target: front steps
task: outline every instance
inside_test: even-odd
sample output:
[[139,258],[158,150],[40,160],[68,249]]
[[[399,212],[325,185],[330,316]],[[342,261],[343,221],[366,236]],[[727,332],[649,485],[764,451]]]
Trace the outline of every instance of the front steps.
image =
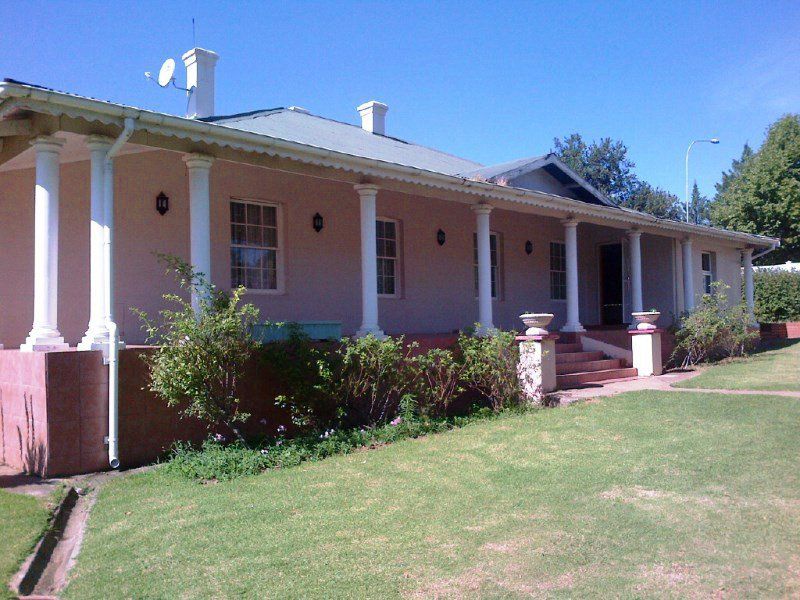
[[568,338],[566,343],[556,343],[556,377],[558,389],[563,389],[579,387],[587,384],[610,380],[634,377],[638,375],[637,369],[627,366],[624,360],[604,357],[603,352],[598,351],[588,352],[584,351],[580,342]]

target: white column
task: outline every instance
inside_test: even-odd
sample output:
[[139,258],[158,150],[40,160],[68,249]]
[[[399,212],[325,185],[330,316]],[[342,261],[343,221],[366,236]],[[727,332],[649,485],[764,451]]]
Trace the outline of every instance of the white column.
[[356,337],[364,337],[371,334],[377,337],[383,337],[384,333],[380,328],[378,322],[377,262],[376,231],[376,198],[379,187],[369,184],[358,184],[354,187],[360,198],[361,238],[362,307],[362,322]]
[[744,294],[751,325],[758,325],[754,315],[754,295],[753,272],[753,248],[746,248],[742,250],[743,264]]
[[684,311],[688,312],[693,310],[695,301],[694,286],[694,280],[692,250],[692,243],[691,239],[687,238],[681,241],[682,253],[683,290],[684,296]]
[[105,177],[104,166],[106,154],[114,141],[104,136],[92,135],[87,137],[86,142],[90,152],[90,238],[90,312],[88,328],[82,340],[78,345],[78,350],[100,350],[108,343],[109,335],[106,321],[105,296],[104,251],[105,201]]
[[59,196],[59,155],[65,140],[49,136],[41,136],[31,142],[36,154],[35,219],[34,230],[34,316],[32,330],[20,350],[31,351],[62,350],[68,347],[60,333],[57,326],[58,236],[59,216],[58,212]]
[[585,330],[580,322],[579,313],[579,289],[578,266],[577,237],[577,230],[578,222],[571,219],[563,222],[564,226],[565,250],[566,255],[567,303],[567,316],[565,325],[561,329],[561,331],[568,332],[584,332]]
[[491,269],[490,226],[490,214],[493,207],[487,204],[476,204],[471,207],[476,215],[476,228],[478,263],[478,322],[480,326],[479,333],[483,334],[494,328],[492,308]]
[[631,288],[632,312],[643,312],[642,276],[641,255],[641,232],[636,230],[632,230],[627,233],[630,241],[629,248],[631,279]]
[[[190,248],[190,262],[196,273],[201,274],[210,284],[212,275],[211,270],[210,190],[210,170],[214,160],[213,157],[199,154],[190,154],[183,157],[189,173]],[[196,311],[199,305],[199,297],[194,293],[191,300]]]

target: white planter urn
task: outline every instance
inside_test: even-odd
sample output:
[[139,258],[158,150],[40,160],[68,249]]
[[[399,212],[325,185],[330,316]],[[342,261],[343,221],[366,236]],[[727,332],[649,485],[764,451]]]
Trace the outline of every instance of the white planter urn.
[[659,311],[646,311],[644,312],[633,312],[632,315],[636,322],[636,330],[653,330],[657,328],[655,324],[661,314]]
[[548,334],[547,327],[554,317],[554,314],[550,313],[527,313],[520,315],[520,317],[526,327],[525,335],[530,336],[539,336]]

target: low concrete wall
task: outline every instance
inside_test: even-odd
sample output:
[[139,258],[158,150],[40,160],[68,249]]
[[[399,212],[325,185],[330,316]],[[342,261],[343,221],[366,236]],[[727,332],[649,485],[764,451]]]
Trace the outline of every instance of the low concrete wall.
[[[103,365],[101,352],[73,352],[29,353],[3,349],[0,353],[0,426],[1,438],[0,461],[12,467],[47,477],[90,472],[107,469],[107,449],[104,439],[108,431],[108,367]],[[178,409],[166,407],[164,401],[143,389],[147,380],[146,366],[140,356],[147,348],[132,348],[120,352],[120,374],[119,423],[120,455],[123,468],[150,463],[164,453],[175,440],[201,441],[209,432],[198,420],[180,418]],[[274,379],[262,366],[247,371],[252,374],[241,382],[242,409],[252,415],[244,429],[247,434],[274,433],[279,424],[288,425],[287,420],[274,405],[275,390]],[[264,418],[268,419],[266,426],[259,422]]]

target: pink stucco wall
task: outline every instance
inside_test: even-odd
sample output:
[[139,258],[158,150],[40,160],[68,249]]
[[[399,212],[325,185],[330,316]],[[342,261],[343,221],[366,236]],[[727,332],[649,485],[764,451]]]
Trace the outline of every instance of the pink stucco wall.
[[[354,332],[360,324],[359,200],[351,185],[221,161],[212,167],[212,280],[220,286],[229,286],[229,201],[231,197],[277,202],[282,206],[284,285],[283,293],[250,293],[247,298],[261,309],[264,318],[276,320],[341,320],[345,334]],[[477,319],[477,301],[474,294],[472,237],[476,219],[468,205],[381,190],[377,202],[378,215],[401,221],[401,292],[399,297],[379,299],[380,325],[389,333],[439,333],[468,326]],[[188,179],[181,155],[160,150],[120,156],[116,165],[117,273],[117,315],[123,338],[131,344],[145,341],[131,306],[153,312],[162,307],[161,294],[176,288],[154,256],[158,252],[188,257]],[[496,209],[491,215],[491,228],[501,239],[501,297],[494,302],[494,324],[506,328],[520,327],[518,316],[523,311],[554,312],[556,328],[565,320],[565,303],[549,300],[549,241],[563,239],[563,227],[557,219]],[[33,169],[0,172],[0,342],[8,348],[18,347],[31,327],[33,279]],[[81,339],[88,321],[89,277],[89,163],[83,161],[62,163],[59,286],[59,328],[72,346]],[[666,315],[679,310],[680,260],[675,267],[674,239],[645,233],[642,238],[644,305],[657,307]],[[586,326],[599,322],[597,245],[622,239],[625,230],[581,223],[578,230],[580,271],[581,319]],[[737,249],[695,241],[697,267],[695,288],[701,290],[700,252],[706,248],[716,250],[718,275],[738,290],[740,275]],[[154,209],[154,198],[161,190],[170,197],[170,211],[162,217]],[[311,218],[317,211],[323,215],[326,227],[318,234],[312,229]],[[436,244],[436,231],[442,228],[448,237],[444,247]],[[535,245],[531,256],[523,252],[526,239]]]

